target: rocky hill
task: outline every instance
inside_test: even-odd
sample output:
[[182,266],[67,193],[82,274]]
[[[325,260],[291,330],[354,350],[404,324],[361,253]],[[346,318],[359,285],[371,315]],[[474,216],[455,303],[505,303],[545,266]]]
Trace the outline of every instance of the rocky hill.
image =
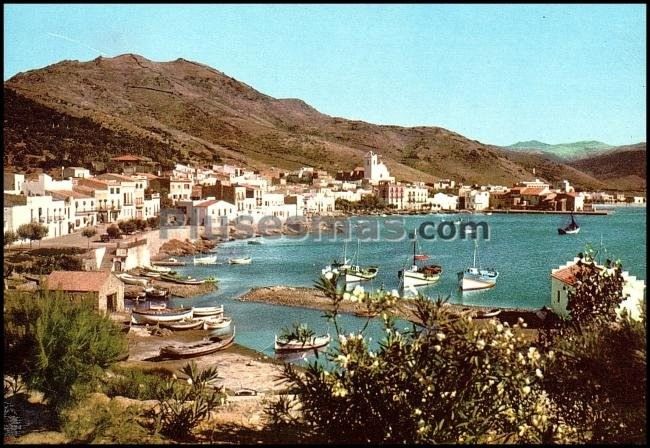
[[439,127],[406,127],[378,125],[324,115],[299,99],[275,99],[209,66],[181,59],[169,62],[154,62],[137,55],[126,54],[112,58],[98,58],[89,62],[65,61],[43,68],[19,74],[5,82],[4,162],[22,169],[36,164],[50,166],[84,164],[126,152],[148,155],[159,161],[225,161],[259,169],[274,167],[291,169],[306,165],[334,172],[340,169],[348,170],[362,163],[363,156],[369,149],[378,152],[398,180],[421,180],[427,182],[443,177],[450,177],[463,182],[476,182],[508,185],[517,181],[537,176],[552,181],[568,179],[578,187],[602,188],[607,185],[591,175],[563,163],[534,154],[512,151],[479,142]]
[[507,149],[527,152],[546,156],[554,160],[567,161],[572,161],[595,156],[614,148],[613,146],[597,141],[584,141],[569,143],[557,144],[553,145],[534,140],[519,142],[515,144],[505,147]]
[[616,189],[630,191],[638,191],[645,190],[646,184],[647,166],[646,143],[641,143],[634,145],[630,145],[613,148],[604,153],[591,157],[571,162],[570,165],[579,170],[603,180]]

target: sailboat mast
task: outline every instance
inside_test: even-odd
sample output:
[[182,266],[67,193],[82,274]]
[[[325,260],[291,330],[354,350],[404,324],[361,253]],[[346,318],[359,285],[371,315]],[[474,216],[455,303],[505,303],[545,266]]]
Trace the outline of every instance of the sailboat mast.
[[416,261],[416,235],[414,232],[413,249],[413,265],[415,265]]
[[476,264],[477,248],[477,241],[475,240],[474,242],[475,244],[473,260],[473,267],[476,268]]

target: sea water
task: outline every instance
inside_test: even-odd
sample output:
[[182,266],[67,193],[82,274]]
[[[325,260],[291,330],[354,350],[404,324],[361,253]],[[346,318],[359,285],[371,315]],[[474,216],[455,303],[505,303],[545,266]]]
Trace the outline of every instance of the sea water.
[[[385,220],[401,218],[407,231],[417,228],[424,222],[456,221],[462,216],[464,221],[484,222],[490,227],[489,240],[478,238],[478,257],[481,267],[496,269],[499,273],[497,285],[489,290],[462,292],[458,289],[457,272],[464,270],[473,263],[474,240],[457,238],[452,240],[418,238],[418,251],[431,257],[424,263],[441,265],[443,269],[440,281],[434,285],[418,289],[432,298],[448,296],[450,303],[496,307],[514,307],[536,309],[549,304],[551,283],[550,271],[571,260],[589,245],[600,252],[601,261],[621,259],[625,271],[645,280],[646,264],[646,207],[611,209],[609,215],[577,215],[576,219],[582,228],[576,235],[558,235],[557,229],[566,223],[567,217],[562,215],[518,214],[429,215],[398,217],[354,217],[353,222],[365,221],[375,224],[381,229]],[[226,263],[213,266],[192,266],[190,257],[185,258],[189,265],[177,269],[179,273],[200,278],[215,276],[219,279],[218,291],[190,299],[171,299],[171,306],[181,306],[225,304],[225,314],[233,317],[239,344],[272,355],[274,336],[294,322],[305,322],[319,334],[327,332],[334,334],[334,327],[323,318],[323,311],[251,302],[241,302],[236,299],[253,287],[278,285],[310,287],[319,278],[322,268],[334,259],[341,259],[344,251],[344,241],[319,240],[313,235],[307,238],[277,237],[273,238],[261,237],[262,245],[249,245],[246,240],[223,243],[217,248],[218,260]],[[383,287],[390,290],[399,286],[398,271],[412,263],[413,245],[411,241],[380,241],[360,241],[358,258],[361,265],[377,265],[380,271],[375,279],[361,283],[367,291]],[[341,326],[348,332],[360,329],[367,319],[342,314],[339,319]],[[366,332],[375,341],[384,337],[380,320],[374,318]],[[251,265],[227,265],[228,257],[252,256]],[[347,257],[356,262],[357,242],[353,232],[351,241],[347,245]],[[399,326],[408,326],[407,322],[399,321]]]

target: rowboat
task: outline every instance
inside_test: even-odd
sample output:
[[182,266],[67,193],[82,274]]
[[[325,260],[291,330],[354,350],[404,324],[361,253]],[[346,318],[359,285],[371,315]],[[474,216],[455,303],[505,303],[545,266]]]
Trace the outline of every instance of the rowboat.
[[170,273],[172,272],[171,268],[162,266],[144,266],[143,269],[149,272],[162,273]]
[[125,273],[120,273],[116,275],[123,283],[133,285],[142,286],[146,287],[149,283],[149,279],[140,277],[133,276],[129,274]]
[[166,303],[161,303],[153,304],[155,303],[150,303],[149,306],[149,310],[158,311],[164,310],[168,308],[167,307]]
[[232,318],[228,317],[221,317],[221,318],[205,320],[203,322],[204,326],[202,327],[206,330],[212,330],[226,328],[232,323]]
[[217,263],[217,255],[209,255],[211,256],[198,257],[194,257],[193,260],[193,264],[196,265],[213,265]]
[[193,314],[192,309],[180,309],[166,309],[158,310],[146,309],[148,310],[136,309],[132,309],[132,322],[137,324],[148,323],[154,323],[175,321],[179,321],[185,319],[192,318]]
[[224,313],[224,305],[218,306],[193,307],[192,308],[194,317],[199,317],[216,316]]
[[160,278],[161,274],[162,273],[150,271],[145,271],[141,273],[143,276],[151,278]]
[[146,297],[150,299],[166,299],[169,294],[169,290],[163,288],[159,288],[149,287],[145,289]]
[[161,274],[161,280],[163,280],[179,284],[183,284],[196,285],[205,283],[205,280],[198,280],[194,278],[190,277],[182,277],[175,275]]
[[312,337],[309,341],[286,340],[279,339],[276,334],[274,344],[276,352],[299,351],[317,349],[325,346],[330,343],[331,337],[329,333],[325,335],[317,337]]
[[488,318],[489,317],[494,317],[500,314],[501,313],[501,309],[499,309],[495,308],[485,312],[480,313],[478,317]]
[[151,263],[154,266],[185,266],[186,263],[178,260],[174,258],[169,258],[168,260],[164,261],[155,261]]
[[160,327],[166,328],[178,331],[194,329],[200,328],[199,327],[204,324],[203,320],[194,318],[190,319],[173,322],[159,322]]
[[252,262],[252,258],[250,257],[243,257],[239,258],[231,258],[227,261],[231,264],[249,264]]
[[190,344],[182,344],[166,346],[160,349],[160,357],[179,358],[187,358],[206,355],[226,348],[233,343],[235,336],[235,329],[233,326],[233,332],[228,336],[221,338],[216,337]]

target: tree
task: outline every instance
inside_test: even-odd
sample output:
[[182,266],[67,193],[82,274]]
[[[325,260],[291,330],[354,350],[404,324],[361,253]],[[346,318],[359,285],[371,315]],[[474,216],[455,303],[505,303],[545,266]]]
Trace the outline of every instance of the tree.
[[120,221],[118,224],[119,229],[124,233],[127,234],[134,233],[137,228],[137,227],[136,223],[132,220],[127,220],[129,221]]
[[155,217],[151,217],[147,218],[147,224],[151,229],[155,229],[159,228],[160,224],[160,217],[158,216],[153,216]]
[[54,292],[44,290],[25,299],[20,293],[5,294],[5,345],[4,362],[5,368],[22,376],[29,386],[42,392],[50,405],[58,409],[68,404],[79,387],[83,388],[98,378],[103,369],[115,362],[127,348],[126,341],[119,327],[107,316],[99,314],[94,310],[91,298],[83,298],[66,295],[60,291]]
[[47,226],[36,223],[28,223],[22,225],[18,227],[17,232],[18,236],[22,239],[28,239],[30,242],[30,249],[32,246],[32,241],[37,240],[39,241],[43,238],[48,234],[49,230]]
[[147,221],[143,220],[145,219],[138,218],[134,220],[135,225],[138,231],[142,231],[146,230],[147,225]]
[[106,231],[110,238],[113,239],[119,238],[119,237],[121,233],[119,227],[114,224],[112,224],[112,225],[108,227]]
[[82,236],[86,237],[88,240],[88,248],[90,248],[90,239],[98,233],[94,227],[87,227],[82,230]]
[[9,246],[15,242],[19,239],[18,235],[13,231],[9,230],[4,232],[3,246],[5,247]]
[[[358,288],[351,294],[336,289],[337,275],[321,278],[317,285],[332,301],[332,311],[326,315],[334,322],[339,341],[338,345],[330,347],[326,355],[329,365],[313,361],[302,372],[289,364],[285,365],[282,377],[297,400],[284,396],[266,408],[273,424],[298,429],[308,442],[335,443],[388,443],[413,444],[498,442],[502,443],[563,441],[562,434],[570,434],[569,428],[554,417],[552,404],[540,386],[547,359],[521,337],[518,324],[510,327],[493,319],[486,325],[477,325],[471,318],[452,315],[441,298],[434,302],[420,295],[413,303],[416,325],[401,331],[388,311],[403,304],[395,294],[384,292],[369,294]],[[345,300],[360,301],[381,316],[387,336],[374,347],[364,336],[365,327],[359,333],[343,334],[336,321],[340,304]]]

